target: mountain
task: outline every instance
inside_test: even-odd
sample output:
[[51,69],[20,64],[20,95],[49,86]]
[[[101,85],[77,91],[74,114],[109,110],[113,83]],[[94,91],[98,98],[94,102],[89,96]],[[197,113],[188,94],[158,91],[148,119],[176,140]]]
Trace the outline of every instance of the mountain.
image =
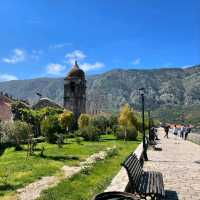
[[[116,110],[125,103],[128,103],[138,109],[140,105],[138,88],[145,87],[145,107],[154,110],[169,108],[186,108],[192,105],[197,107],[200,103],[200,64],[186,69],[178,68],[143,70],[130,69],[128,70],[117,69],[101,74],[87,77],[87,108],[89,111],[100,110]],[[31,104],[36,103],[39,98],[36,94],[38,92],[44,96],[52,99],[62,105],[63,93],[63,78],[36,78],[38,79],[24,80],[19,80],[0,83],[0,91],[6,92],[15,97],[24,99],[28,99]]]

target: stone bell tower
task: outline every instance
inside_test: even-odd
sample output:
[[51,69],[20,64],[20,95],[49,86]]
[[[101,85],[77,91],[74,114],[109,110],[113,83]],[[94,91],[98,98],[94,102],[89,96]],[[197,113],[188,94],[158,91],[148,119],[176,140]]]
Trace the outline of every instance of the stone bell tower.
[[77,123],[78,117],[79,117],[81,113],[85,113],[86,111],[86,84],[85,75],[84,71],[80,69],[77,63],[77,61],[74,62],[76,63],[72,67],[67,76],[64,80],[64,108],[65,108],[73,112],[76,121]]

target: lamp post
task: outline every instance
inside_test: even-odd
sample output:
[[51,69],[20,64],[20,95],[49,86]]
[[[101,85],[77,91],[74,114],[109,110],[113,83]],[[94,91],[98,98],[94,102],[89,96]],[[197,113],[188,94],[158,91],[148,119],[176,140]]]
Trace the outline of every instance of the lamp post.
[[144,160],[147,161],[148,159],[147,155],[147,151],[145,141],[145,132],[144,117],[144,88],[140,88],[139,90],[141,98],[142,104],[142,126],[143,140],[143,152]]
[[148,122],[149,136],[149,141],[151,138],[151,121],[150,110],[148,110]]

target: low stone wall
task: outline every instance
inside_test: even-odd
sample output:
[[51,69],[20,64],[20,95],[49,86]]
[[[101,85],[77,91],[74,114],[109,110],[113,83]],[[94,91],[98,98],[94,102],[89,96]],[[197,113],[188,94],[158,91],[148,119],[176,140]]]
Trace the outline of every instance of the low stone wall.
[[200,134],[196,133],[189,133],[188,137],[188,141],[189,140],[195,143],[200,145]]
[[[112,180],[110,185],[106,188],[105,192],[116,191],[124,192],[125,191],[128,184],[129,180],[127,173],[124,167],[122,167],[118,173]],[[139,160],[141,158],[143,150],[143,147],[142,142],[136,149],[133,153],[135,153]]]

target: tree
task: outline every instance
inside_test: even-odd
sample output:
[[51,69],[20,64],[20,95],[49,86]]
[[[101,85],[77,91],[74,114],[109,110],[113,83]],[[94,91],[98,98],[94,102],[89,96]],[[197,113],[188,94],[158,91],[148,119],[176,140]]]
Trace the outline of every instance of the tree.
[[69,131],[69,129],[71,126],[73,122],[73,113],[70,111],[67,110],[65,111],[59,115],[58,119],[60,126],[64,129],[65,133]]
[[82,139],[83,137],[85,141],[99,141],[100,137],[100,136],[96,127],[91,125],[88,126],[83,128],[77,131],[79,132],[78,135],[82,137]]
[[11,108],[13,115],[13,120],[22,120],[22,114],[21,109],[29,109],[29,107],[24,103],[20,101],[15,101],[17,102],[12,103]]
[[105,133],[106,133],[106,130],[109,125],[109,121],[108,120],[105,116],[101,115],[96,115],[91,118],[90,123],[92,126],[96,127],[98,131],[100,134]]
[[111,117],[110,115],[108,119],[109,127],[112,131],[114,134],[116,132],[118,125],[118,116],[116,114],[112,114]]
[[28,139],[29,132],[31,132],[30,128],[26,122],[24,122],[17,120],[19,121],[11,121],[2,123],[0,132],[1,138],[1,143],[3,143],[13,145],[15,146],[15,150],[19,150],[21,149],[20,145],[24,143],[27,143]]
[[14,142],[16,146],[16,150],[20,150],[21,149],[20,145],[24,143],[27,143],[27,140],[30,132],[31,132],[30,128],[26,122],[16,121],[15,121],[13,125],[14,125],[13,128],[14,129],[13,132],[13,136]]
[[131,127],[135,127],[137,123],[137,118],[135,117],[133,109],[132,110],[128,104],[125,104],[121,109],[118,119],[119,126],[120,124],[122,128],[123,128],[125,137],[124,136],[124,140],[127,140],[127,130],[131,128]]
[[78,123],[79,129],[85,128],[85,127],[89,126],[91,116],[90,118],[90,115],[86,114],[81,114],[78,120]]
[[63,130],[62,129],[58,120],[58,115],[51,115],[49,116],[44,119],[43,120],[41,124],[41,129],[42,133],[45,137],[47,142],[50,143],[56,143],[57,139],[57,136],[55,135],[62,133]]

